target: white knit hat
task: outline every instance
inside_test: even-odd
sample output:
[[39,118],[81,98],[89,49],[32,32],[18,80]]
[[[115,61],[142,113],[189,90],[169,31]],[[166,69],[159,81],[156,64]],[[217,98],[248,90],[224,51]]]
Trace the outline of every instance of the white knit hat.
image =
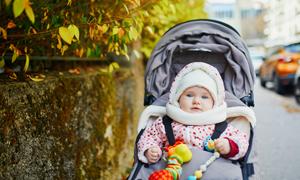
[[222,104],[223,104],[225,96],[224,87],[222,79],[217,69],[210,65],[205,63],[199,62],[195,62],[197,63],[192,63],[185,66],[177,75],[173,83],[170,92],[171,90],[169,101],[172,104],[178,107],[179,107],[178,100],[183,91],[190,87],[197,86],[206,88],[210,93],[211,94],[214,101],[214,106],[218,106]]

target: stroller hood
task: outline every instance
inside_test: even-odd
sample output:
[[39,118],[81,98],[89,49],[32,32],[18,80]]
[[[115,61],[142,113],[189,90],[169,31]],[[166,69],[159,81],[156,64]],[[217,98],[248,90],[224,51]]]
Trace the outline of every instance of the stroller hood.
[[[205,62],[217,68],[223,78],[225,90],[240,99],[247,96],[252,93],[255,79],[255,74],[248,50],[244,42],[236,31],[228,25],[218,21],[206,20],[193,20],[175,26],[165,33],[154,49],[149,60],[148,59],[145,75],[145,105],[152,104],[154,100],[166,99],[164,98],[169,91],[172,83],[177,73],[187,64],[194,62]],[[167,102],[165,101],[159,105],[163,105]]]

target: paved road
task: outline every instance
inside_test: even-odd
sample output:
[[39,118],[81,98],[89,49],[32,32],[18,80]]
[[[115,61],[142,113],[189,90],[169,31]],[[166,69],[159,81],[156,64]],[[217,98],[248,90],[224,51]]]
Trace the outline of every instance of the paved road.
[[[261,180],[300,180],[300,105],[296,104],[291,94],[283,96],[277,94],[270,89],[261,88],[258,79],[255,86],[255,102],[256,104],[254,110],[256,112],[257,120],[257,126],[256,131],[257,137],[259,165],[260,169],[259,176]],[[270,88],[272,84],[267,84]]]

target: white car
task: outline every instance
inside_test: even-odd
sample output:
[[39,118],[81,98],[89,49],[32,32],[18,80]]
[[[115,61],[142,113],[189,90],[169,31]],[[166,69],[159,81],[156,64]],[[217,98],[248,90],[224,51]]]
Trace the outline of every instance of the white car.
[[255,71],[256,75],[259,75],[259,71],[260,67],[262,64],[264,60],[265,52],[265,51],[262,47],[258,47],[252,46],[254,47],[249,47],[249,51],[251,60]]
[[263,62],[263,58],[264,58],[262,55],[250,54],[252,62],[256,75],[259,75],[259,71],[260,67]]

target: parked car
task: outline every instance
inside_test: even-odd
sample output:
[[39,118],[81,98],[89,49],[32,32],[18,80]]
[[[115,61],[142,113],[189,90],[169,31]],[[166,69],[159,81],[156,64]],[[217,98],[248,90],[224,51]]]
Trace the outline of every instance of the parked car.
[[260,67],[261,66],[263,62],[264,56],[259,54],[250,54],[250,55],[254,69],[257,76],[259,75],[259,71]]
[[284,46],[278,48],[265,58],[263,63],[261,66],[259,71],[260,79],[261,86],[265,87],[266,86],[266,82],[273,82],[275,91],[280,94],[286,93],[285,92],[285,90],[287,86],[289,86],[293,87],[294,83],[295,74],[297,70],[298,64],[298,62],[300,58],[300,43],[293,43],[295,44],[291,44]]
[[248,48],[250,55],[251,59],[255,72],[258,77],[259,74],[259,69],[262,63],[263,63],[263,59],[265,55],[265,49],[263,47],[259,46],[250,46],[252,47],[248,47]]
[[294,84],[294,95],[297,103],[300,105],[300,63],[299,65],[295,75]]

